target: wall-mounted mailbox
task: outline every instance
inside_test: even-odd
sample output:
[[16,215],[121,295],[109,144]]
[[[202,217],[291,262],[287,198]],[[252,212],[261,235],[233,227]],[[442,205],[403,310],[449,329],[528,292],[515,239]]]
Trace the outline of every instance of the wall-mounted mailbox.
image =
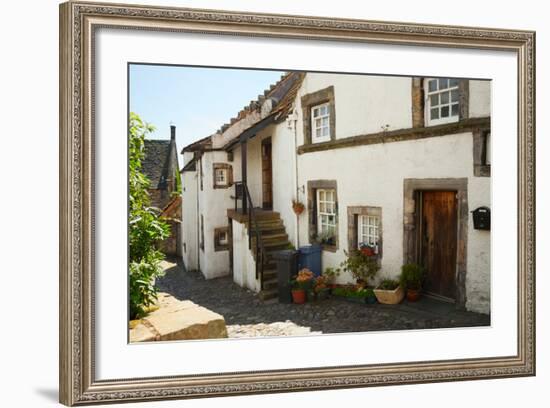
[[490,208],[483,206],[476,209],[472,211],[473,217],[474,229],[483,230],[490,230],[491,219],[490,212]]

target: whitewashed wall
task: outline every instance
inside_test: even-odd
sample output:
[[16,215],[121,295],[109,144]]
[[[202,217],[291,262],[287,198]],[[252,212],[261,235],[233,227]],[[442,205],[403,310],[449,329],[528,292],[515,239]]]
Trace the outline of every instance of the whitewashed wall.
[[234,190],[233,187],[225,189],[213,189],[213,163],[227,163],[227,154],[222,151],[208,151],[203,154],[202,159],[198,162],[202,164],[203,180],[203,190],[201,191],[199,186],[199,222],[202,214],[204,222],[204,250],[200,250],[200,269],[206,279],[209,279],[229,274],[229,251],[214,251],[214,229],[228,226],[227,209],[233,207],[233,201],[229,198]]
[[251,252],[248,247],[248,233],[245,225],[237,221],[233,221],[232,231],[233,247],[234,254],[233,259],[233,268],[234,270],[233,279],[239,286],[244,287],[259,293],[261,285],[255,274],[255,262]]
[[469,93],[470,97],[469,102],[469,117],[473,118],[476,117],[487,117],[491,115],[491,82],[489,81],[469,80]]
[[299,114],[298,127],[300,136],[298,144],[303,144],[303,126],[300,100],[301,96],[315,92],[330,86],[334,86],[336,125],[336,139],[338,139],[381,131],[383,126],[389,125],[388,130],[404,129],[412,127],[411,77],[392,77],[309,73],[305,78],[297,98],[297,106]]
[[[403,178],[448,178],[469,177],[468,194],[470,211],[480,205],[490,206],[490,178],[473,177],[473,138],[471,133],[459,134],[412,141],[364,146],[303,154],[299,156],[299,185],[307,187],[307,180],[326,179],[337,179],[339,249],[335,252],[323,251],[323,267],[338,266],[345,256],[343,250],[348,248],[347,229],[347,207],[365,205],[382,207],[383,243],[382,268],[378,277],[397,277],[403,262]],[[470,220],[468,239],[467,287],[468,309],[488,312],[488,298],[490,250],[490,238],[488,233],[474,230]],[[308,217],[303,215],[300,219],[300,242],[308,242]],[[342,274],[338,280],[342,283],[352,281],[351,274]]]
[[184,264],[187,270],[198,270],[198,224],[197,207],[198,203],[197,190],[198,181],[197,172],[186,171],[182,173],[182,183],[183,187],[182,196],[182,221],[181,225],[182,231],[182,245],[185,244],[185,250],[182,250],[182,256]]

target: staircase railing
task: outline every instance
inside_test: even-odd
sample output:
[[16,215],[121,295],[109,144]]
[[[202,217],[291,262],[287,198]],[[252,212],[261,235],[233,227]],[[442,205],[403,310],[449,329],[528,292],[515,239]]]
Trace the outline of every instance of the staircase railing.
[[259,227],[258,228],[256,209],[254,208],[250,193],[247,184],[241,181],[234,182],[235,188],[235,195],[233,196],[235,204],[235,210],[238,211],[238,203],[239,199],[242,199],[242,208],[243,214],[246,214],[248,218],[247,223],[248,221],[248,244],[249,250],[252,250],[252,237],[254,236],[256,244],[254,248],[256,261],[255,266],[256,268],[255,273],[256,279],[260,278],[260,287],[263,291],[264,282],[263,275],[264,267],[265,251]]

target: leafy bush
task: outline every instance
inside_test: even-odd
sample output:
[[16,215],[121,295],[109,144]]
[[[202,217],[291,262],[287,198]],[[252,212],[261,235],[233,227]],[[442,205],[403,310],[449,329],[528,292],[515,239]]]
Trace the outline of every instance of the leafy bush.
[[162,276],[163,272],[160,263],[165,257],[156,247],[156,242],[169,237],[169,225],[164,222],[150,205],[150,199],[147,189],[151,183],[141,171],[141,162],[144,157],[144,142],[146,135],[153,131],[154,127],[143,122],[137,114],[131,112],[130,117],[129,142],[129,238],[130,317],[134,319],[143,316],[147,308],[152,305],[157,298],[157,291],[154,285],[155,278]]
[[420,290],[422,286],[422,283],[424,275],[424,271],[423,267],[417,264],[412,263],[403,265],[401,269],[400,282],[402,287],[407,289]]
[[378,289],[387,290],[394,290],[399,286],[399,282],[393,279],[385,279],[383,280],[382,280],[378,287]]
[[343,270],[351,272],[354,278],[358,280],[362,280],[366,282],[375,277],[380,268],[376,257],[367,255],[359,250],[354,250],[349,253],[345,251],[347,258],[340,265]]

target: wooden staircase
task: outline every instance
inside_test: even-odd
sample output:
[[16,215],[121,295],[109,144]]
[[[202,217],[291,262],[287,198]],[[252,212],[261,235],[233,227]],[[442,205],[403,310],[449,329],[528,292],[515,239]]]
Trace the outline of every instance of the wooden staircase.
[[[266,300],[278,297],[278,281],[276,268],[276,264],[273,258],[274,252],[290,248],[290,244],[284,224],[278,212],[261,210],[255,223],[260,233],[263,245],[265,257],[263,261],[263,273],[260,277],[262,284],[262,289],[259,294],[261,300]],[[251,251],[255,261],[257,262],[256,255],[256,238],[252,236],[251,245]]]

